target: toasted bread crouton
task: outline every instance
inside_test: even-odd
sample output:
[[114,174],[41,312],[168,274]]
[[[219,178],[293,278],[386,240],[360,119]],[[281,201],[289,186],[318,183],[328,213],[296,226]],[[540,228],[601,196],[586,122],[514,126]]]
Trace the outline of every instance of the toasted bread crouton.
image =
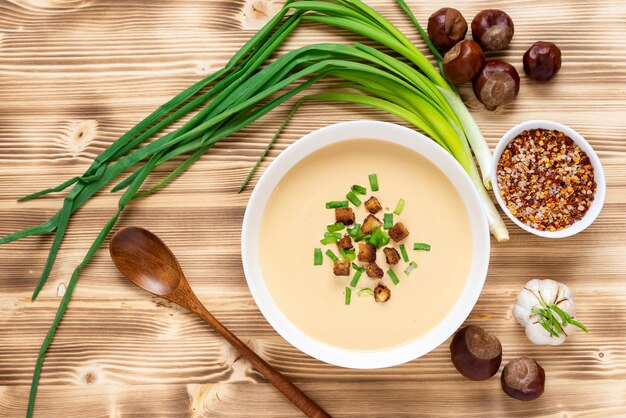
[[350,272],[351,264],[349,260],[338,260],[334,262],[333,271],[335,276],[349,276]]
[[345,234],[341,240],[337,241],[337,246],[342,248],[344,250],[348,250],[353,248],[352,241],[351,237],[349,235]]
[[383,278],[384,274],[384,271],[374,262],[371,263],[366,266],[366,273],[368,277],[378,279]]
[[374,292],[374,298],[376,302],[385,302],[389,300],[391,295],[390,289],[386,286],[381,283],[375,287]]
[[370,214],[366,217],[361,226],[361,230],[363,234],[367,235],[369,234],[376,229],[381,228],[382,224],[376,217]]
[[367,243],[361,242],[359,244],[358,260],[362,262],[366,262],[368,263],[376,261],[376,246]]
[[398,263],[400,259],[400,256],[398,252],[395,248],[389,247],[385,247],[383,251],[385,255],[387,264],[392,265],[394,265]]
[[336,222],[338,223],[342,222],[344,225],[350,225],[354,224],[355,220],[355,216],[353,211],[352,208],[336,208],[335,210],[335,214]]
[[397,222],[388,232],[389,236],[396,242],[398,242],[402,240],[408,236],[409,232],[407,228],[400,222]]
[[365,207],[371,214],[375,214],[382,210],[382,206],[379,201],[376,197],[372,196],[364,203]]

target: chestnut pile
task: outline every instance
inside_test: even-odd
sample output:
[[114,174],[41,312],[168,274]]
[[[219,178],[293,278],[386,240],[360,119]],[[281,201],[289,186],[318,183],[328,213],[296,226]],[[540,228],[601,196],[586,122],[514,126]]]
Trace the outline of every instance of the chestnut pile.
[[[472,39],[466,39],[469,24],[458,9],[444,7],[432,14],[428,20],[427,33],[434,45],[440,52],[444,53],[442,64],[444,74],[450,82],[459,85],[471,81],[476,98],[489,110],[493,110],[514,100],[518,96],[520,85],[520,78],[516,69],[510,64],[500,60],[486,60],[484,51],[496,51],[508,48],[514,33],[514,25],[510,16],[502,10],[489,9],[479,12],[471,22]],[[561,67],[561,51],[554,43],[541,41],[533,44],[523,55],[523,68],[528,77],[537,81],[546,81],[554,77]]]

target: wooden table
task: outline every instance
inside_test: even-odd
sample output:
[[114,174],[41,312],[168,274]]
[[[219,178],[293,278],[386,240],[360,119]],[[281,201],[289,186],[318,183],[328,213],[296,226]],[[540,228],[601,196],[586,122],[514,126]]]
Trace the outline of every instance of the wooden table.
[[[623,138],[626,127],[626,8],[619,0],[539,1],[488,1],[489,7],[505,8],[515,21],[516,36],[508,50],[490,55],[511,61],[521,73],[521,55],[536,40],[556,41],[563,50],[564,66],[554,82],[539,85],[524,78],[518,101],[496,113],[486,112],[476,101],[467,85],[460,90],[492,147],[506,129],[526,119],[545,118],[568,124],[585,136],[600,154],[606,170],[608,192],[605,208],[595,224],[579,236],[556,241],[536,238],[508,223],[511,241],[493,245],[489,275],[481,298],[467,321],[497,333],[504,347],[504,361],[523,355],[537,359],[547,371],[547,391],[541,399],[525,404],[503,395],[498,378],[472,383],[461,377],[450,364],[447,343],[422,358],[398,367],[371,371],[347,370],[321,363],[290,346],[267,323],[252,300],[242,272],[239,251],[240,227],[250,190],[238,195],[235,191],[288,110],[285,105],[238,134],[223,141],[174,184],[150,198],[132,204],[118,226],[139,225],[157,232],[174,250],[199,296],[221,321],[335,416],[519,416],[626,415],[626,143]],[[15,199],[83,172],[96,155],[149,112],[187,86],[220,67],[280,6],[280,2],[261,0],[127,2],[123,1],[0,0],[0,236],[42,221],[59,209],[64,194],[21,204]],[[84,271],[70,306],[46,359],[35,415],[41,417],[298,416],[298,412],[197,318],[134,287],[116,271],[104,247]],[[102,193],[76,214],[51,276],[36,302],[29,299],[51,244],[51,236],[32,237],[0,248],[0,417],[24,415],[35,358],[72,272],[116,205],[117,195]],[[549,277],[566,282],[573,289],[580,319],[592,330],[590,335],[577,334],[561,347],[533,347],[510,315],[515,293],[531,277]],[[398,122],[395,118],[377,111],[345,105],[306,104],[287,127],[262,167],[303,134],[333,122],[370,118]],[[294,34],[285,49],[313,42],[356,39],[340,31],[307,24]],[[370,2],[418,42],[415,32],[392,0]],[[421,22],[442,4],[436,1],[409,1]],[[487,1],[449,1],[470,19]]]

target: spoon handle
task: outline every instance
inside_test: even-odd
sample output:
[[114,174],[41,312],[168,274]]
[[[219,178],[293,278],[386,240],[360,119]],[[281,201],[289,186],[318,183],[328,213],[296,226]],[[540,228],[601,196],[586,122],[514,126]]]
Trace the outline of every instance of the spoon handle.
[[288,399],[306,415],[309,417],[322,418],[330,417],[330,415],[303,392],[263,359],[259,356],[224,326],[199,302],[193,306],[192,311],[198,316],[207,322],[214,330],[220,334],[244,357],[271,383]]

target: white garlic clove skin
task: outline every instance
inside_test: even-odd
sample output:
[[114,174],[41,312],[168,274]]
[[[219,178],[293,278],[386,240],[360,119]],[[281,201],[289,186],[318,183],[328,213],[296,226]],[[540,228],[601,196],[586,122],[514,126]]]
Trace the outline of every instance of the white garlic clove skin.
[[540,285],[539,293],[541,297],[545,302],[545,303],[549,305],[554,303],[557,301],[557,297],[559,293],[561,284],[551,279],[544,279]]
[[[525,328],[525,331],[528,338],[532,343],[540,345],[559,345],[563,343],[566,339],[566,335],[560,334],[558,338],[553,336],[538,322],[529,323]],[[534,320],[538,320],[537,316]]]
[[530,311],[535,307],[538,306],[539,302],[535,294],[526,288],[523,288],[517,296],[515,304],[513,310],[513,315],[517,322],[521,325],[525,327],[531,320],[531,315],[529,315]]

